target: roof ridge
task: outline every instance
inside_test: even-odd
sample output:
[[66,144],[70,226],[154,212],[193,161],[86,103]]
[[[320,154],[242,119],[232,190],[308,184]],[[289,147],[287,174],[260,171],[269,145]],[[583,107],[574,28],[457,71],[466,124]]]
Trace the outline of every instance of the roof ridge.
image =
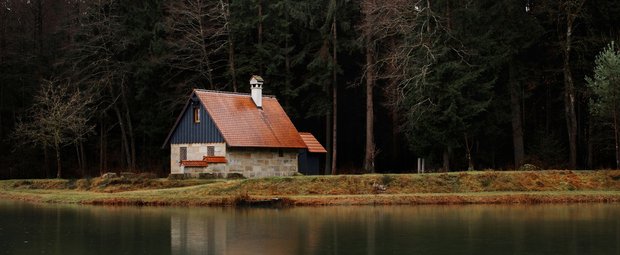
[[[206,90],[208,89],[194,89],[194,91],[201,92],[213,93],[224,94],[234,95],[243,96],[250,96],[250,93],[235,92],[229,91],[208,90]],[[263,97],[273,98],[277,98],[276,97],[275,95],[271,95],[263,94]]]

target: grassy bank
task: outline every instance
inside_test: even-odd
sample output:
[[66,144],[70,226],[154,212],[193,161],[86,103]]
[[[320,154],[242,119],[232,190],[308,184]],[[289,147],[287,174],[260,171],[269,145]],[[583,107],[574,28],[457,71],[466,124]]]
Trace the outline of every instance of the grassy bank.
[[0,181],[0,198],[41,202],[118,205],[134,205],[227,206],[275,201],[279,204],[290,205],[344,205],[391,204],[525,203],[596,202],[620,202],[620,171],[562,171],[506,172],[485,171],[434,174],[309,176],[238,180],[170,180],[164,179],[130,178],[70,180],[10,180]]

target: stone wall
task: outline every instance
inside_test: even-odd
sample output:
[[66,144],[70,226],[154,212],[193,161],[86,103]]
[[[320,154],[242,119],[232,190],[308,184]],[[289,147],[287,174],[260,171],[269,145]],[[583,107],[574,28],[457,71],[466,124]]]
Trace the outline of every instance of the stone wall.
[[[230,173],[237,173],[241,174],[247,178],[255,178],[275,176],[291,176],[298,172],[298,149],[281,149],[259,148],[226,148],[225,143],[216,143],[212,144],[171,144],[171,173],[191,173],[194,177],[201,173],[213,173],[221,177],[225,177]],[[180,166],[180,147],[187,147],[187,160],[202,160],[202,157],[207,154],[207,146],[215,146],[215,156],[225,156],[228,162],[225,164],[211,164],[207,167],[184,167]]]
[[171,144],[171,173],[184,173],[191,172],[187,170],[191,170],[193,172],[203,172],[202,170],[192,169],[184,169],[180,164],[180,147],[187,147],[187,160],[202,160],[203,156],[207,155],[207,146],[214,146],[214,156],[226,156],[226,143],[193,143],[191,144]]
[[229,160],[227,168],[229,173],[239,173],[248,178],[256,178],[274,176],[291,176],[298,172],[298,157],[299,151],[296,149],[281,149],[241,148],[229,148],[227,155],[228,160]]

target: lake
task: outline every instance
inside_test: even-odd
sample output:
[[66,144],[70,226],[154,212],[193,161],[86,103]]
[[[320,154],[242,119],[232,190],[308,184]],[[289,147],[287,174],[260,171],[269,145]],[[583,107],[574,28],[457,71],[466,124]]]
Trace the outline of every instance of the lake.
[[0,254],[268,254],[272,255],[285,254],[620,254],[620,204],[520,205],[473,205],[349,207],[307,207],[280,209],[258,208],[179,208],[157,207],[108,207],[37,204],[0,200]]

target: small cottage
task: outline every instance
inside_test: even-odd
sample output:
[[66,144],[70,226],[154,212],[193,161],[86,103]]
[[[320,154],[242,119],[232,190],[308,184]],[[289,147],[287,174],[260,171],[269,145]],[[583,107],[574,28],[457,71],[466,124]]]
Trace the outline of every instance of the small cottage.
[[[210,173],[223,178],[234,173],[250,178],[274,176],[291,176],[300,170],[300,153],[312,156],[326,151],[310,133],[303,133],[304,140],[275,97],[262,95],[263,78],[254,75],[250,80],[251,94],[214,91],[194,89],[164,143],[164,147],[170,145],[170,161],[171,173],[188,173],[194,175],[201,173]],[[309,166],[303,165],[303,169],[318,168],[318,163],[311,162],[316,165]],[[309,162],[303,158],[302,164]],[[311,142],[310,147],[305,141]]]

